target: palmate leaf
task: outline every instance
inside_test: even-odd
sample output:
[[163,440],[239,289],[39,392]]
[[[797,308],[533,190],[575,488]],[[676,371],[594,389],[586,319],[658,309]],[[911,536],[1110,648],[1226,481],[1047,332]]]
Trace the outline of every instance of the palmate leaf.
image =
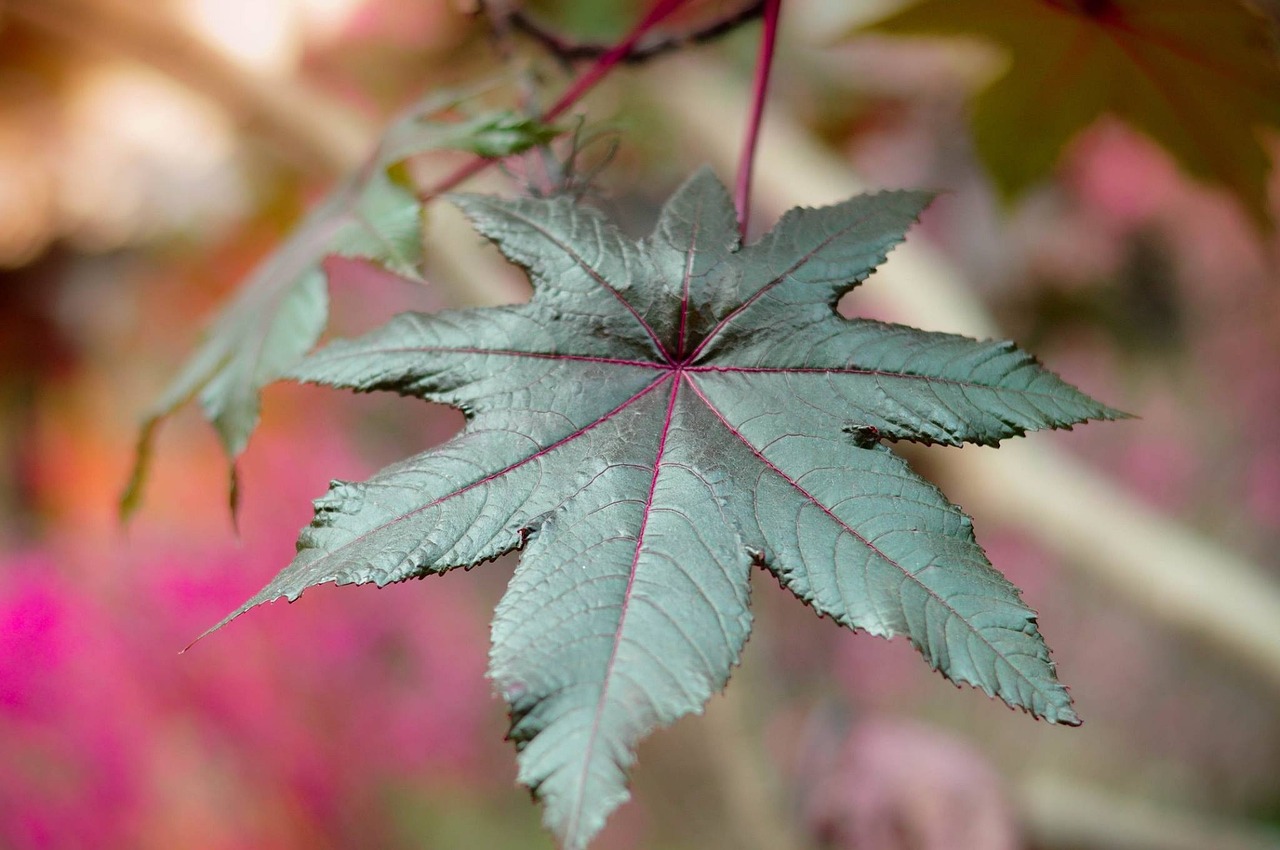
[[1280,128],[1280,64],[1266,19],[1237,0],[924,0],[872,25],[869,30],[894,35],[969,35],[990,38],[1011,53],[1008,71],[977,98],[973,118],[976,147],[996,183],[1007,196],[1017,195],[1047,175],[1070,139],[1107,112],[1123,120],[1167,149],[1192,176],[1228,187],[1257,222],[1265,227],[1271,214],[1267,196],[1268,155],[1261,132]]
[[833,307],[842,294],[867,277],[915,219],[929,196],[908,191],[860,197],[829,208],[792,210],[758,243],[740,247],[732,202],[716,178],[704,170],[684,185],[666,205],[653,236],[637,244],[596,213],[566,200],[456,198],[477,229],[530,274],[536,293],[528,305],[397,317],[381,330],[319,350],[290,372],[297,379],[360,391],[389,390],[460,407],[469,423],[455,440],[354,483],[335,482],[300,537],[296,560],[232,616],[320,583],[393,582],[470,566],[523,546],[524,554],[494,620],[490,674],[510,706],[521,779],[546,805],[546,821],[568,848],[583,848],[625,797],[634,744],[649,730],[700,708],[725,684],[749,633],[748,574],[757,562],[816,610],[853,629],[909,637],[935,669],[1055,723],[1078,723],[1029,609],[976,545],[968,518],[878,440],[992,444],[1024,431],[1119,415],[1062,382],[1012,346],[840,317]]
[[134,466],[120,505],[126,519],[139,506],[150,460],[155,431],[160,422],[195,397],[217,432],[231,464],[231,504],[234,513],[236,502],[235,461],[244,450],[259,418],[261,389],[278,378],[316,344],[328,321],[328,293],[322,261],[331,255],[365,259],[408,279],[418,279],[422,261],[421,204],[412,190],[390,175],[405,159],[430,150],[449,148],[491,157],[505,157],[550,141],[560,130],[507,110],[493,110],[459,122],[432,120],[432,116],[465,100],[472,94],[446,91],[428,96],[390,126],[372,156],[358,171],[347,178],[297,227],[291,237],[253,271],[210,328],[204,340],[146,416],[140,433]]

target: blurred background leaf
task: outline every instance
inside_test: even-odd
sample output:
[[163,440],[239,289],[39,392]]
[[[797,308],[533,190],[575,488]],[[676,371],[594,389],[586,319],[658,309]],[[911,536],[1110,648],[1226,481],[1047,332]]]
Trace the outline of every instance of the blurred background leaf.
[[871,25],[864,31],[902,36],[959,35],[990,39],[1009,54],[1008,68],[976,98],[972,119],[976,147],[997,186],[1010,199],[1047,177],[1069,142],[1105,114],[1119,117],[1166,148],[1191,175],[1229,189],[1262,228],[1271,225],[1267,178],[1271,164],[1262,131],[1280,132],[1280,69],[1272,25],[1263,15],[1235,0],[1210,3],[1199,0],[1042,0],[924,0]]

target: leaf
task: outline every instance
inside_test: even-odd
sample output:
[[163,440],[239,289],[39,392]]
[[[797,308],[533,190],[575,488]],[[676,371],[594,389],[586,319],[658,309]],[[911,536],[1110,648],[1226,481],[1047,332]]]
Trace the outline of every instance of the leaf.
[[973,118],[976,147],[1000,190],[1009,198],[1021,194],[1049,172],[1069,140],[1104,114],[1112,114],[1146,134],[1170,152],[1192,176],[1230,188],[1260,226],[1266,228],[1271,214],[1267,194],[1268,153],[1259,131],[1280,126],[1280,65],[1266,20],[1235,0],[942,0],[924,0],[870,26],[871,31],[899,35],[975,35],[989,37],[1010,52],[1009,70],[976,99]]
[[387,162],[398,162],[429,149],[447,148],[466,151],[488,158],[498,158],[518,154],[537,146],[547,144],[563,131],[559,128],[509,110],[495,110],[458,122],[444,122],[424,120],[420,117],[400,122],[389,131],[383,142],[384,157]]
[[459,407],[469,416],[465,431],[445,445],[388,467],[364,483],[334,482],[299,540],[296,559],[224,623],[254,606],[323,583],[389,583],[474,565],[523,546],[525,551],[493,623],[490,674],[509,704],[522,781],[546,804],[545,820],[568,848],[582,848],[623,800],[634,746],[649,730],[700,709],[726,683],[750,630],[748,568],[758,562],[814,609],[853,629],[909,637],[935,669],[1055,723],[1078,723],[1029,610],[976,544],[968,518],[877,439],[992,444],[1025,431],[1120,415],[1068,386],[1011,346],[838,316],[834,303],[881,263],[930,197],[913,191],[859,197],[829,208],[792,210],[761,241],[741,248],[732,202],[713,174],[703,170],[666,204],[652,237],[629,241],[596,211],[561,200],[456,198],[477,229],[530,274],[536,293],[528,305],[398,316],[381,330],[318,350],[290,372],[297,379],[360,391],[389,390]]
[[259,419],[261,388],[277,379],[315,345],[328,320],[328,296],[322,263],[326,256],[339,255],[372,261],[405,278],[418,279],[422,259],[420,202],[411,189],[390,176],[405,159],[431,149],[455,148],[493,157],[510,155],[547,142],[561,131],[551,126],[502,110],[484,113],[463,122],[434,121],[429,117],[457,105],[470,94],[447,92],[432,94],[391,125],[372,157],[301,223],[289,239],[253,271],[207,333],[205,340],[147,415],[140,431],[135,464],[121,501],[121,514],[127,519],[140,505],[157,424],[197,396],[231,461],[231,504],[234,515],[236,501],[235,465]]

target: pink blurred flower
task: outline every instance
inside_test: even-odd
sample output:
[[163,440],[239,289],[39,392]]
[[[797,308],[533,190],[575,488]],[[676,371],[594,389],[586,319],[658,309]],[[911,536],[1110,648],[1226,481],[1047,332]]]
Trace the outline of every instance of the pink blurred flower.
[[919,724],[885,720],[871,720],[858,723],[837,746],[816,754],[808,779],[812,792],[805,805],[805,819],[812,833],[835,850],[1014,850],[1020,845],[1014,812],[998,774],[975,749],[940,731]]
[[183,540],[181,529],[139,528],[132,548],[49,542],[42,551],[0,560],[0,765],[0,846],[19,848],[261,847],[386,846],[386,788],[432,781],[475,785],[485,772],[476,769],[483,745],[501,729],[484,675],[487,610],[473,597],[473,582],[447,577],[385,589],[317,587],[294,606],[264,606],[180,656],[179,650],[247,597],[289,559],[290,541],[331,471],[362,472],[336,438],[321,433],[307,442],[264,437],[271,445],[247,461],[246,543],[211,540],[207,528]]

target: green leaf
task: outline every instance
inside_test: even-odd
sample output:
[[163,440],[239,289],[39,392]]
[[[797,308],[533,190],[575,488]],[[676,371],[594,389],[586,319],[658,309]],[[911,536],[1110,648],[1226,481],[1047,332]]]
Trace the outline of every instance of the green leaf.
[[133,469],[121,501],[122,515],[127,518],[139,507],[158,423],[195,397],[214,426],[231,463],[231,499],[233,515],[236,501],[235,461],[245,448],[259,418],[261,389],[280,377],[316,343],[328,320],[328,295],[322,263],[326,256],[339,255],[372,261],[401,276],[417,280],[422,259],[421,230],[422,206],[412,190],[390,176],[406,158],[432,149],[459,149],[494,157],[510,155],[549,141],[559,130],[507,110],[491,111],[461,122],[431,120],[431,116],[455,107],[471,94],[446,92],[432,94],[391,125],[373,156],[303,221],[290,238],[252,272],[209,330],[204,341],[143,420]]
[[635,745],[650,730],[696,711],[726,683],[750,630],[748,568],[760,563],[815,610],[850,628],[909,637],[935,669],[1055,723],[1078,723],[1029,608],[982,554],[967,517],[878,440],[992,444],[1025,431],[1120,415],[1065,384],[1007,343],[990,343],[837,316],[835,302],[880,264],[929,199],[907,191],[860,197],[826,209],[791,211],[761,242],[741,248],[732,202],[716,178],[704,170],[670,199],[651,238],[633,243],[597,213],[566,200],[456,199],[483,235],[529,272],[536,294],[527,305],[399,317],[363,338],[333,343],[292,369],[293,378],[360,391],[387,390],[456,406],[469,416],[465,430],[451,442],[387,468],[363,483],[335,482],[299,539],[297,558],[236,613],[324,582],[384,584],[474,565],[523,546],[525,551],[494,621],[490,674],[510,706],[521,779],[545,803],[545,821],[570,849],[583,848],[622,800]]
[[1106,113],[1120,118],[1167,149],[1192,176],[1230,188],[1258,224],[1266,228],[1271,214],[1267,196],[1268,153],[1260,131],[1280,127],[1280,66],[1266,20],[1236,0],[940,0],[924,0],[868,28],[872,31],[896,35],[975,35],[990,38],[1010,52],[1009,70],[978,98],[972,115],[977,149],[1000,190],[1008,197],[1017,196],[1046,176],[1071,138]]
[[317,342],[328,318],[328,295],[322,261],[330,254],[369,259],[403,276],[416,278],[421,260],[420,206],[413,193],[391,181],[381,169],[368,169],[346,181],[299,225],[291,237],[252,272],[209,330],[204,341],[149,412],[142,426],[134,468],[122,499],[122,513],[126,518],[139,507],[157,425],[190,400],[197,397],[232,463],[232,509],[234,514],[236,497],[234,463],[245,448],[260,416],[260,391],[298,361]]
[[431,121],[424,116],[416,116],[396,124],[384,141],[385,158],[392,163],[431,149],[446,148],[467,151],[488,158],[497,158],[511,156],[550,142],[563,131],[559,128],[509,110],[495,110],[458,122]]

